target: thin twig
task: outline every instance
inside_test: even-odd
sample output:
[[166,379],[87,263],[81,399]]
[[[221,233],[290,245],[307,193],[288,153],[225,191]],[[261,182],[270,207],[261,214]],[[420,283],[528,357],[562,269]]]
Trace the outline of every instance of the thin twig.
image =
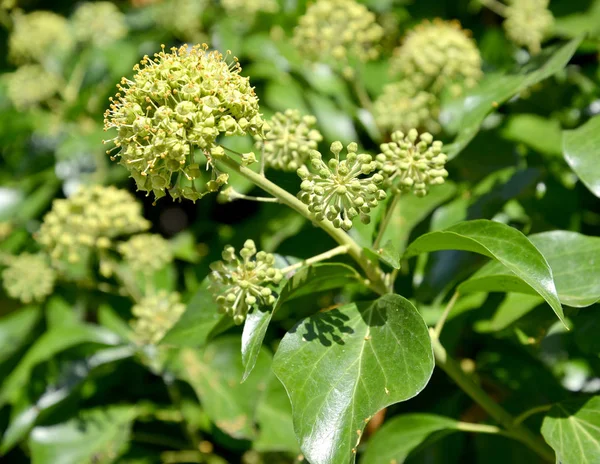
[[458,290],[453,295],[446,306],[435,327],[435,334],[437,338],[439,338],[444,325],[447,318],[450,312],[453,308],[459,296]]
[[390,201],[383,220],[380,226],[377,237],[372,247],[376,250],[379,247],[384,236],[385,231],[389,225],[394,214],[397,205],[400,199],[400,193],[395,193]]
[[514,422],[515,426],[520,424],[526,420],[531,416],[538,413],[545,412],[551,409],[552,405],[550,404],[546,404],[548,405],[543,405],[535,407],[525,411],[521,414],[515,418]]
[[349,250],[349,245],[341,245],[328,251],[312,257],[281,269],[281,273],[285,274],[305,266],[308,266],[313,264],[333,257],[337,255],[344,254]]

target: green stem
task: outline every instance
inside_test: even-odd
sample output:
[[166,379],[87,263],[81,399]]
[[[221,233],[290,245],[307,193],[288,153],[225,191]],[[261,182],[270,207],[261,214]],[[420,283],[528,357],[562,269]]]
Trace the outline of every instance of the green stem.
[[[317,225],[330,235],[339,245],[346,245],[348,248],[348,253],[359,265],[363,270],[370,281],[370,286],[378,293],[384,295],[387,291],[384,278],[385,276],[379,267],[375,264],[364,254],[363,250],[350,236],[340,229],[334,227],[332,223],[328,220],[318,221]],[[309,210],[307,206],[294,196],[264,177],[248,168],[241,165],[226,154],[220,161],[224,164],[252,182],[257,186],[266,192],[279,199],[281,203],[286,205],[308,219],[314,221],[313,215]]]
[[456,291],[451,298],[446,306],[435,327],[434,331],[436,338],[439,338],[444,325],[447,318],[450,312],[454,306],[459,296],[458,291]]
[[241,200],[254,201],[258,202],[271,203],[280,203],[279,199],[274,197],[263,197],[251,196],[239,193],[232,188],[228,188],[226,193],[222,192],[223,195],[227,197],[228,201]]
[[489,415],[501,425],[512,438],[520,441],[544,459],[550,462],[555,462],[555,457],[553,452],[549,446],[534,434],[527,428],[520,424],[515,423],[514,417],[498,404],[460,368],[459,364],[449,356],[432,329],[430,331],[432,344],[437,366],[444,370],[448,376],[454,380],[462,390],[484,409]]
[[457,429],[462,431],[469,432],[483,433],[494,434],[503,434],[503,430],[496,426],[489,425],[485,424],[472,423],[466,422],[458,422],[456,425]]
[[481,4],[500,16],[505,17],[506,17],[506,5],[505,5],[501,3],[496,0],[480,0]]
[[389,203],[383,220],[379,228],[379,231],[376,239],[373,245],[373,249],[378,249],[383,238],[385,231],[389,225],[394,214],[397,205],[400,199],[400,195],[401,194],[397,193],[393,195],[392,199]]
[[340,246],[302,261],[286,267],[280,270],[283,274],[287,274],[287,273],[305,266],[308,266],[313,264],[333,257],[338,255],[348,253],[348,245],[340,245]]
[[552,405],[548,404],[549,405],[543,405],[535,407],[525,411],[514,419],[514,424],[516,425],[520,424],[530,417],[531,416],[538,413],[545,412],[551,409]]

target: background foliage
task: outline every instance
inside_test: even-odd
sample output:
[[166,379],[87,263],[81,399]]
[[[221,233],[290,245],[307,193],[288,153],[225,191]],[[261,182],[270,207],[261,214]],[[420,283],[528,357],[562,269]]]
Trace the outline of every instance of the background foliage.
[[[290,463],[302,460],[301,449],[314,462],[345,463],[356,454],[362,463],[405,462],[541,462],[542,458],[518,441],[497,432],[495,425],[507,426],[464,393],[440,368],[434,371],[426,325],[435,326],[456,287],[461,295],[448,317],[439,341],[460,362],[441,366],[452,377],[453,369],[471,377],[492,399],[542,437],[563,463],[600,462],[600,358],[598,302],[600,298],[600,169],[597,162],[600,148],[600,3],[596,0],[552,0],[555,23],[542,52],[532,57],[507,40],[498,15],[474,1],[363,1],[384,28],[380,58],[362,67],[362,89],[353,87],[330,63],[310,64],[302,60],[289,37],[307,5],[302,1],[279,1],[277,8],[255,1],[134,0],[113,2],[126,17],[122,34],[104,24],[96,39],[77,40],[65,53],[47,55],[42,65],[60,84],[41,104],[25,104],[43,83],[38,80],[14,86],[15,61],[8,54],[9,37],[20,14],[49,9],[71,21],[80,4],[69,1],[4,0],[0,1],[0,250],[4,258],[40,249],[32,237],[55,199],[71,196],[81,184],[115,185],[135,193],[153,232],[166,237],[175,260],[150,276],[131,273],[133,289],[178,290],[187,310],[157,346],[137,344],[131,326],[133,301],[119,289],[116,278],[103,286],[99,274],[82,276],[75,268],[60,277],[50,298],[25,305],[0,292],[0,455],[10,463],[122,463],[197,462]],[[389,78],[389,58],[405,33],[423,19],[458,19],[474,36],[482,56],[484,79],[464,97],[444,99],[440,116],[450,179],[423,198],[402,196],[381,244],[383,267],[400,269],[393,294],[372,302],[349,258],[302,269],[283,284],[274,310],[251,312],[242,330],[218,314],[204,279],[227,243],[239,248],[249,238],[286,265],[335,247],[334,241],[304,218],[280,205],[238,201],[226,204],[213,194],[196,203],[161,199],[155,206],[105,153],[102,115],[122,76],[131,77],[134,63],[166,46],[206,42],[220,51],[231,50],[255,87],[265,117],[290,108],[315,115],[324,138],[319,146],[324,154],[332,141],[355,142],[372,154],[385,138],[360,98],[379,96]],[[364,343],[344,342],[348,333],[411,341],[393,348],[387,343],[363,355]],[[296,174],[271,171],[269,177],[295,195],[300,181]],[[362,246],[371,246],[373,226],[356,226],[350,234]],[[231,183],[241,194],[263,194],[242,177],[232,175]],[[254,140],[240,137],[227,142],[239,152],[251,151]],[[341,398],[353,401],[351,418],[334,408]],[[341,435],[340,440],[323,440],[322,430]],[[306,339],[319,341],[301,350]],[[473,431],[465,423],[485,426]]]

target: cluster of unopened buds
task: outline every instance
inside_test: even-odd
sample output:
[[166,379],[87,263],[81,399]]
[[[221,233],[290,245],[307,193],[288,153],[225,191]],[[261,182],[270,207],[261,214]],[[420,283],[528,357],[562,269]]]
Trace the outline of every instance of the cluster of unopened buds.
[[157,234],[137,234],[125,242],[118,244],[118,250],[132,269],[139,272],[150,273],[157,271],[161,269],[173,260],[173,253],[167,240]]
[[508,0],[508,4],[503,11],[505,19],[503,25],[508,38],[516,44],[527,47],[531,54],[536,54],[540,52],[541,48],[541,44],[551,30],[554,23],[554,18],[551,12],[548,8],[549,0]]
[[21,255],[9,257],[2,260],[7,266],[2,273],[2,279],[4,288],[10,297],[17,299],[26,304],[34,302],[39,302],[43,300],[53,292],[56,276],[56,272],[49,264],[46,256],[40,253],[36,254],[22,253]]
[[237,256],[235,250],[232,246],[227,246],[222,253],[222,261],[218,261],[211,264],[210,287],[220,311],[232,317],[236,324],[242,324],[251,308],[257,305],[266,306],[272,306],[276,300],[275,295],[269,285],[276,285],[282,280],[283,276],[280,270],[274,267],[275,261],[274,255],[261,251],[257,251],[255,244],[252,240],[247,240]]
[[340,141],[332,143],[330,150],[335,156],[326,163],[322,160],[322,156],[317,150],[310,153],[310,164],[314,172],[310,171],[305,165],[296,171],[302,180],[298,197],[314,215],[317,221],[330,220],[335,227],[349,230],[352,226],[353,219],[359,216],[362,223],[369,223],[371,209],[378,205],[379,201],[386,199],[386,192],[381,189],[384,179],[382,175],[376,172],[377,164],[369,154],[357,154],[358,147],[356,143],[352,143],[347,146],[347,155],[344,160],[339,157],[343,147]]
[[163,338],[166,333],[179,319],[185,310],[186,306],[180,301],[180,295],[175,292],[169,292],[162,290],[155,294],[147,296],[133,306],[132,310],[132,314],[136,317],[131,324],[136,336],[138,342],[144,344],[156,344]]
[[380,146],[382,152],[376,158],[378,166],[385,178],[385,185],[399,192],[413,191],[416,196],[425,196],[428,192],[429,186],[443,184],[448,173],[444,167],[448,157],[442,151],[442,142],[433,140],[433,136],[428,133],[422,133],[420,137],[416,129],[411,129],[406,135],[400,131],[393,132],[391,143],[385,143]]
[[[146,56],[135,68],[133,80],[123,79],[117,93],[105,115],[105,130],[115,128],[117,132],[113,140],[121,162],[130,172],[140,190],[154,193],[157,199],[165,195],[167,189],[174,198],[200,199],[206,192],[216,191],[227,182],[228,176],[217,171],[214,161],[225,155],[223,148],[215,142],[219,135],[262,135],[268,127],[259,114],[258,100],[247,78],[240,75],[240,67],[235,58],[229,62],[217,51],[208,51],[207,45],[190,47],[184,45],[167,53],[164,49],[152,58]],[[211,173],[211,179],[204,183],[203,191],[196,190],[195,179],[199,178],[204,164]],[[203,153],[205,162],[198,161],[196,149]],[[177,174],[177,181],[173,184],[172,177]]]
[[317,121],[313,115],[302,115],[299,111],[290,109],[283,113],[277,112],[269,122],[270,130],[264,137],[256,136],[256,146],[262,152],[266,166],[286,171],[294,171],[304,164],[311,151],[318,149],[318,144],[323,138],[321,134],[315,127]]

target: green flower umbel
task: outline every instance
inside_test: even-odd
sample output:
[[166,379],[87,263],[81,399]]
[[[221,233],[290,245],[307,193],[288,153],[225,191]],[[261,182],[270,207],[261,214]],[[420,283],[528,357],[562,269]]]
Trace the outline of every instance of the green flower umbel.
[[380,171],[385,178],[385,184],[397,191],[413,191],[416,196],[425,196],[428,192],[429,186],[443,184],[449,173],[443,168],[448,158],[442,151],[442,142],[433,140],[433,136],[428,133],[424,133],[419,136],[417,130],[413,129],[406,135],[399,131],[392,133],[392,142],[380,145],[382,152],[376,158]]
[[279,10],[279,5],[277,0],[220,0],[221,5],[230,15],[243,17],[246,18],[252,18],[258,13],[262,12],[267,13],[277,13]]
[[118,245],[118,250],[122,255],[125,260],[133,270],[150,274],[163,268],[173,260],[173,254],[170,247],[169,242],[157,234],[139,234],[132,237],[127,241],[123,242]]
[[363,5],[353,0],[318,0],[309,6],[305,14],[299,18],[299,22],[294,31],[293,43],[300,53],[310,61],[327,63],[342,70],[347,77],[352,77],[351,59],[364,62],[377,58],[378,54],[377,45],[383,36],[383,30],[375,21],[375,15]]
[[137,319],[131,322],[133,328],[138,342],[145,344],[155,344],[159,342],[167,332],[179,319],[185,310],[186,306],[180,302],[180,295],[175,292],[171,293],[161,289],[157,294],[145,297],[140,302],[133,306],[132,313]]
[[46,71],[41,65],[35,64],[24,64],[15,71],[4,75],[7,82],[7,95],[15,107],[20,110],[24,110],[44,103],[58,93],[62,85],[62,81],[60,77]]
[[51,211],[45,216],[41,227],[36,237],[38,242],[46,249],[52,259],[73,262],[77,262],[87,250],[96,248],[105,249],[111,246],[114,238],[139,232],[148,229],[150,224],[142,215],[141,206],[129,192],[112,187],[94,186],[88,186],[81,189],[69,198],[54,200]]
[[126,36],[128,29],[126,22],[125,16],[113,3],[106,1],[98,2],[87,2],[80,5],[71,18],[75,36],[80,42],[87,42],[99,46],[103,46],[108,45]]
[[68,22],[64,17],[48,11],[35,11],[25,15],[19,14],[14,21],[14,27],[9,38],[9,55],[12,61],[18,64],[33,62],[42,63],[46,61],[50,55],[63,53],[71,49],[73,44]]
[[357,154],[357,143],[352,143],[347,146],[348,153],[345,160],[340,160],[340,153],[343,147],[340,141],[331,144],[331,151],[335,157],[329,160],[327,164],[323,162],[321,154],[317,151],[313,151],[310,156],[310,163],[316,174],[311,173],[304,165],[297,172],[302,179],[301,190],[297,197],[306,204],[317,220],[321,221],[326,219],[331,221],[335,227],[349,230],[352,226],[352,220],[359,215],[362,223],[369,223],[371,209],[379,204],[377,203],[386,198],[386,192],[379,187],[383,184],[384,179],[382,175],[374,172],[377,168],[377,164],[369,154]]
[[482,77],[480,53],[475,43],[466,30],[462,29],[458,21],[449,21],[435,20],[431,22],[426,20],[411,30],[405,38],[402,45],[396,50],[390,62],[390,68],[393,74],[397,75],[401,78],[410,80],[417,89],[437,94],[445,90],[449,91],[454,95],[460,94],[464,89],[473,87]]
[[49,265],[45,256],[41,254],[32,254],[25,253],[8,259],[8,266],[2,273],[3,285],[8,295],[26,304],[36,301],[43,301],[46,297],[52,293],[56,277],[56,273]]
[[[119,151],[120,163],[128,169],[140,190],[154,193],[156,198],[164,197],[166,188],[176,198],[182,197],[195,200],[204,195],[197,191],[193,180],[201,176],[201,163],[197,158],[196,149],[202,150],[205,159],[212,171],[213,179],[205,184],[205,191],[214,191],[227,182],[227,176],[218,174],[214,168],[214,159],[224,154],[223,149],[214,142],[219,135],[251,135],[262,134],[264,122],[259,112],[258,100],[248,78],[240,76],[240,67],[234,58],[229,64],[218,51],[208,52],[205,46],[173,48],[169,54],[163,50],[152,58],[147,56],[134,68],[136,72],[132,80],[123,79],[117,94],[105,115],[105,129],[117,128],[117,135],[112,139]],[[180,183],[185,177],[192,185],[181,189]],[[174,189],[172,179],[174,173],[177,177]]]
[[505,19],[503,26],[509,39],[518,45],[527,47],[532,54],[537,54],[541,49],[541,44],[552,28],[554,21],[554,17],[548,8],[549,0],[508,0],[508,4],[504,13]]
[[276,169],[287,171],[295,171],[305,162],[311,151],[318,149],[318,144],[323,138],[320,132],[314,128],[316,124],[316,117],[307,115],[302,116],[298,110],[286,110],[285,113],[276,113],[269,122],[270,130],[264,138],[257,135],[257,148],[263,151],[265,158],[265,164]]
[[275,298],[269,284],[278,284],[283,277],[281,271],[274,267],[275,259],[273,255],[262,251],[257,252],[255,244],[252,240],[247,240],[237,257],[234,247],[226,246],[222,254],[223,260],[211,263],[210,287],[215,300],[219,306],[219,310],[232,317],[236,324],[240,324],[244,321],[249,310],[256,305],[270,306],[274,304]]

